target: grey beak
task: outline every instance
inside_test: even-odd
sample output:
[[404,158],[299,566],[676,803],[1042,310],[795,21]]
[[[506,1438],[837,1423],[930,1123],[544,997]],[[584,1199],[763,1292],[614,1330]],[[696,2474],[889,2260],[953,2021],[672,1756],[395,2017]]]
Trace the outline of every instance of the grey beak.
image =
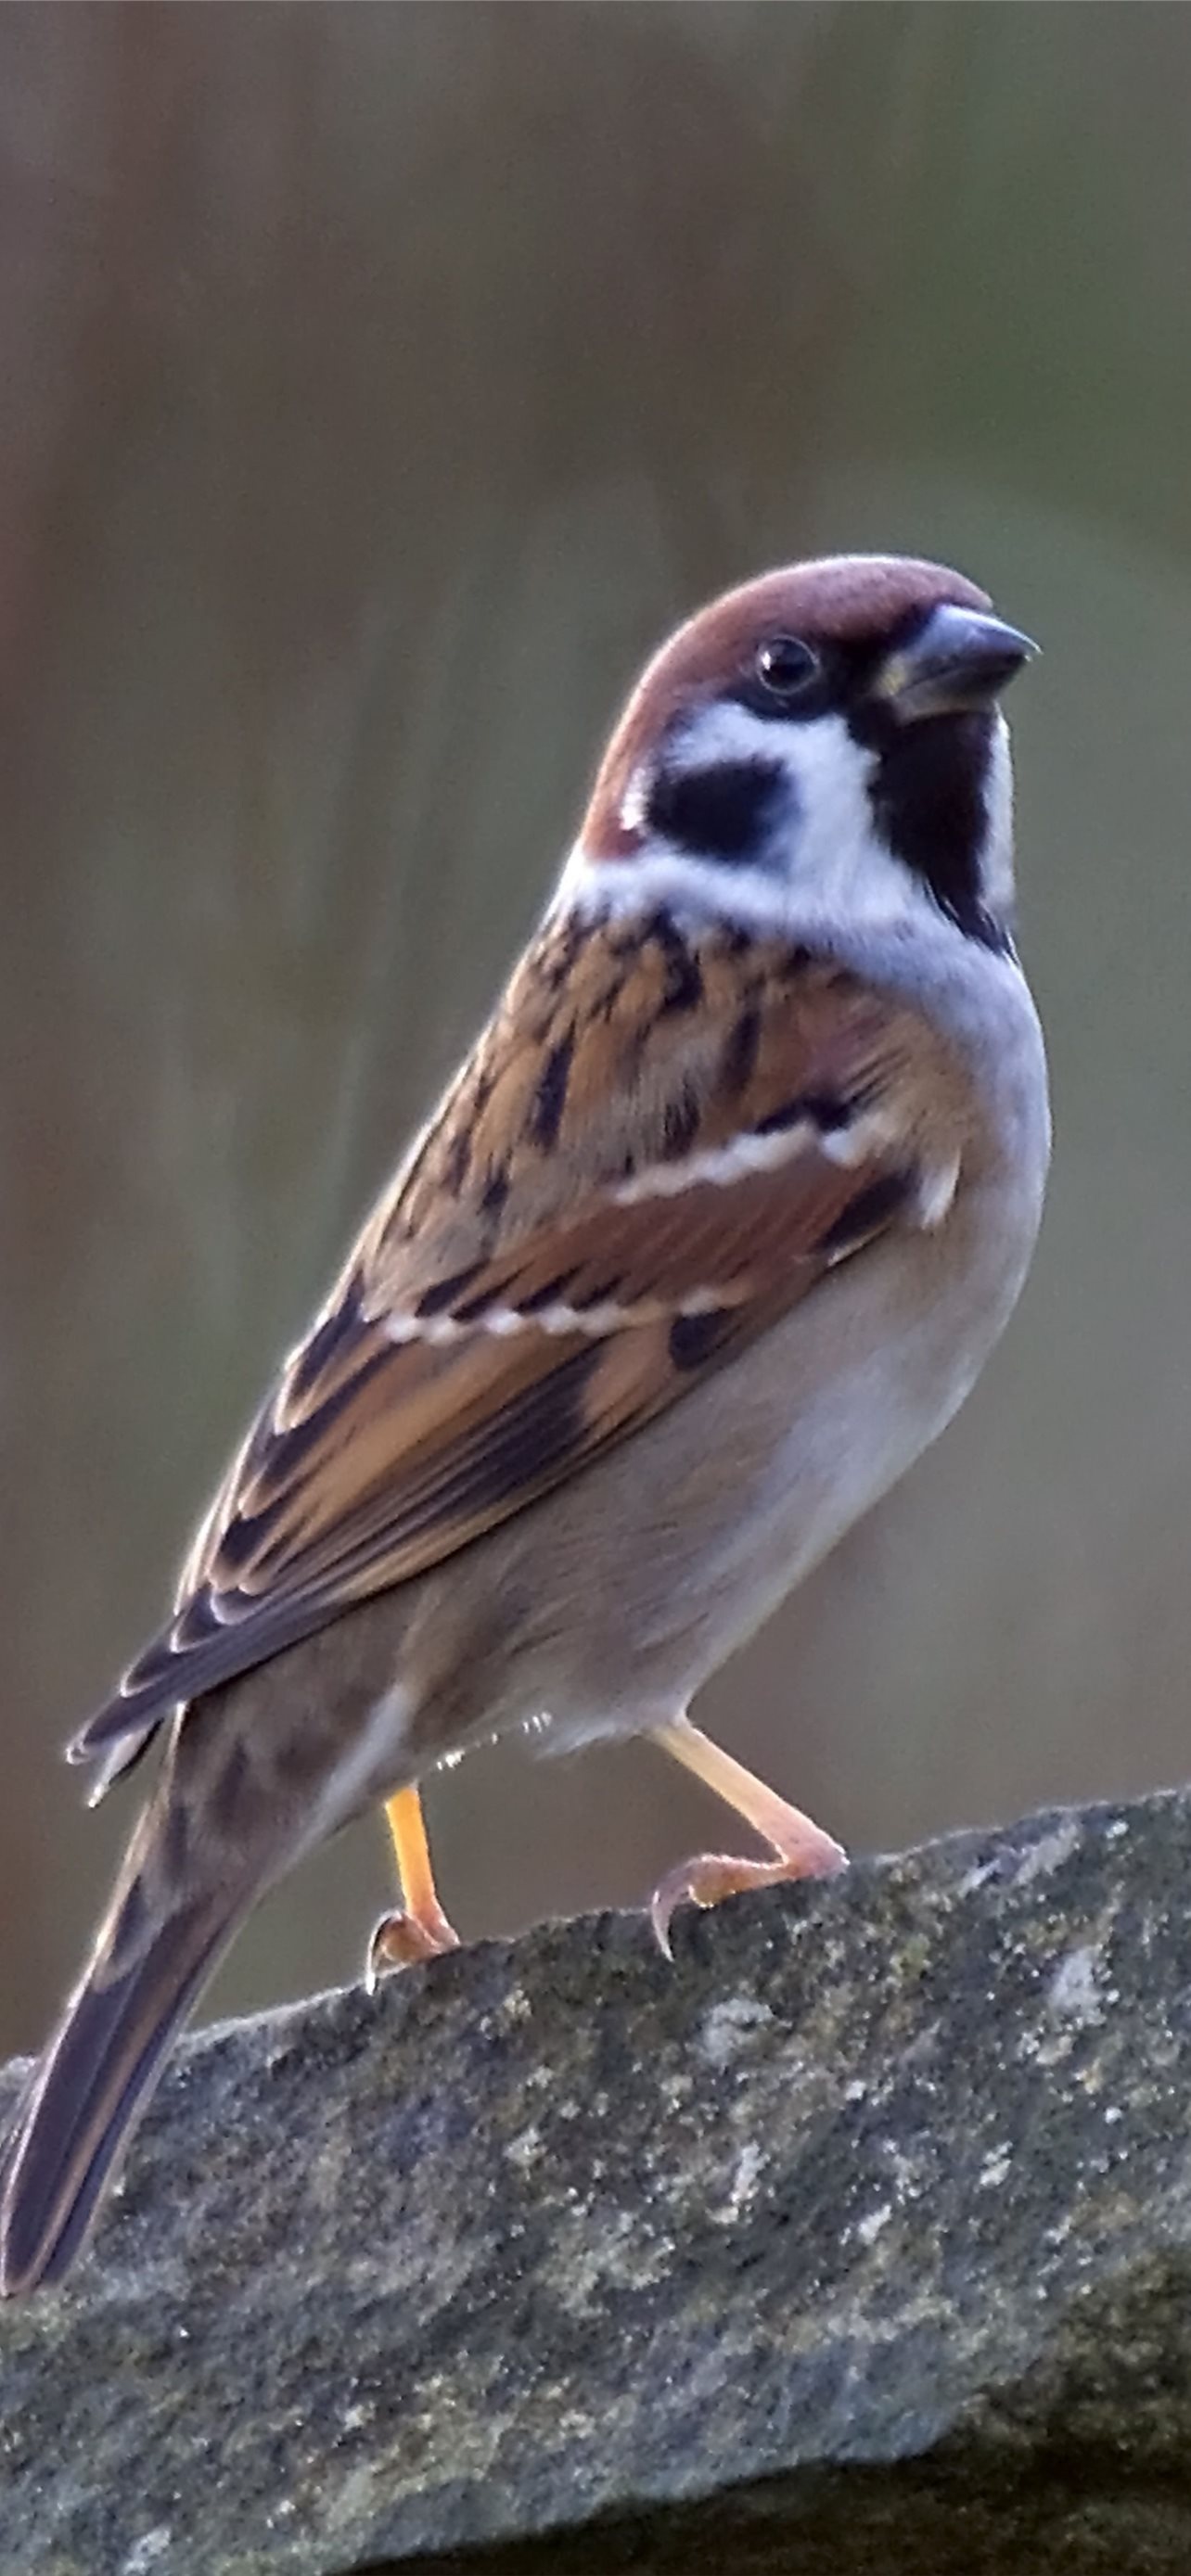
[[894,650],[879,668],[871,691],[899,721],[987,708],[1038,648],[1028,637],[993,616],[947,603],[935,607],[910,641]]

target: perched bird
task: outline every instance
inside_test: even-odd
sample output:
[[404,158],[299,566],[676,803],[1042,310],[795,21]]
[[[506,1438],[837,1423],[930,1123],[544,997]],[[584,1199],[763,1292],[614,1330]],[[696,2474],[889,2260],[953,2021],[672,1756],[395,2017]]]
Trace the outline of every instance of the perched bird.
[[559,887],[488,1024],[374,1212],[307,1337],[285,1363],[192,1548],[171,1619],[70,1749],[100,1764],[99,1792],[164,1732],[164,1759],[85,1970],[30,2082],[3,2168],[0,2279],[10,2294],[65,2273],[176,2028],[262,1891],[368,1804],[387,1800],[406,1904],[377,1929],[374,1964],[397,1962],[454,1940],[434,1891],[415,1784],[443,1758],[544,1711],[555,1743],[644,1731],[710,1783],[769,1843],[763,1862],[704,1856],[671,1876],[655,1902],[660,1931],[677,1900],[840,1865],[840,1847],[700,1735],[685,1716],[691,1695],[941,1430],[963,1400],[1014,1306],[1037,1236],[1050,1145],[1040,1024],[1014,951],[1010,757],[997,695],[1033,649],[965,578],[923,561],[845,556],[772,572],[724,596],[680,628],[646,669],[613,735]]

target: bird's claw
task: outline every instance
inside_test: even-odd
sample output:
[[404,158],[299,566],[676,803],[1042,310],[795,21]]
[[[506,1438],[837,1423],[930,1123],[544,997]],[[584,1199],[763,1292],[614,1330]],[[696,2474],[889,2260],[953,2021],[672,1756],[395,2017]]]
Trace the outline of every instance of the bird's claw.
[[388,1911],[380,1917],[371,1935],[365,1962],[365,1984],[368,1991],[373,1992],[381,1978],[460,1947],[459,1937],[440,1908],[421,1914],[399,1908]]
[[653,1930],[664,1956],[671,1959],[670,1924],[676,1908],[690,1902],[701,1908],[712,1908],[726,1897],[781,1882],[835,1875],[847,1866],[847,1853],[832,1837],[813,1826],[795,1849],[769,1860],[752,1860],[732,1855],[705,1853],[681,1863],[665,1874],[653,1894],[649,1910]]

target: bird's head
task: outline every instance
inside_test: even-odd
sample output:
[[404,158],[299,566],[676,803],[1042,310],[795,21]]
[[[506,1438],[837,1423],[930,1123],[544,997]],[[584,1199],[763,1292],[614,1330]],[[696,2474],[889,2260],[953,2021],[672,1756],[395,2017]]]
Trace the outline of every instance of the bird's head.
[[986,594],[958,574],[922,560],[850,555],[770,572],[723,596],[678,629],[647,667],[612,737],[560,893],[561,900],[619,912],[660,905],[695,918],[732,918],[748,930],[799,930],[818,919],[874,929],[931,909],[988,947],[1008,945],[1013,899],[1011,787],[1007,734],[998,695],[1035,648],[995,615]]

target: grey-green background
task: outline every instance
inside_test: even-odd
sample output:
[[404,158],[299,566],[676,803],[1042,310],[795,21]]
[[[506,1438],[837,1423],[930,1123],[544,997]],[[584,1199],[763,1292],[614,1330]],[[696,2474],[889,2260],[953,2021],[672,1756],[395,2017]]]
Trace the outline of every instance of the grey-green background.
[[[404,5],[8,7],[0,12],[0,687],[5,906],[0,944],[4,1940],[0,2042],[32,2044],[99,1904],[131,1796],[88,1818],[56,1747],[158,1617],[187,1531],[277,1352],[302,1324],[358,1216],[484,1008],[553,875],[604,728],[643,651],[706,593],[774,560],[838,546],[924,550],[962,563],[1046,649],[1015,697],[1025,949],[1051,1038],[1058,1152],[1043,1245],[1018,1320],[959,1425],[705,1699],[705,1722],[855,1847],[885,1846],[1052,1798],[1141,1788],[1191,1771],[1191,1361],[1189,1357],[1191,841],[1191,10],[1151,5],[823,5],[404,0]],[[468,1934],[644,1892],[668,1860],[723,1830],[717,1814],[645,1747],[550,1765],[515,1745],[474,1759],[430,1790],[444,1892]],[[213,2000],[238,2006],[353,1973],[387,1885],[380,1828],[367,1824],[286,1886],[244,1938]]]

